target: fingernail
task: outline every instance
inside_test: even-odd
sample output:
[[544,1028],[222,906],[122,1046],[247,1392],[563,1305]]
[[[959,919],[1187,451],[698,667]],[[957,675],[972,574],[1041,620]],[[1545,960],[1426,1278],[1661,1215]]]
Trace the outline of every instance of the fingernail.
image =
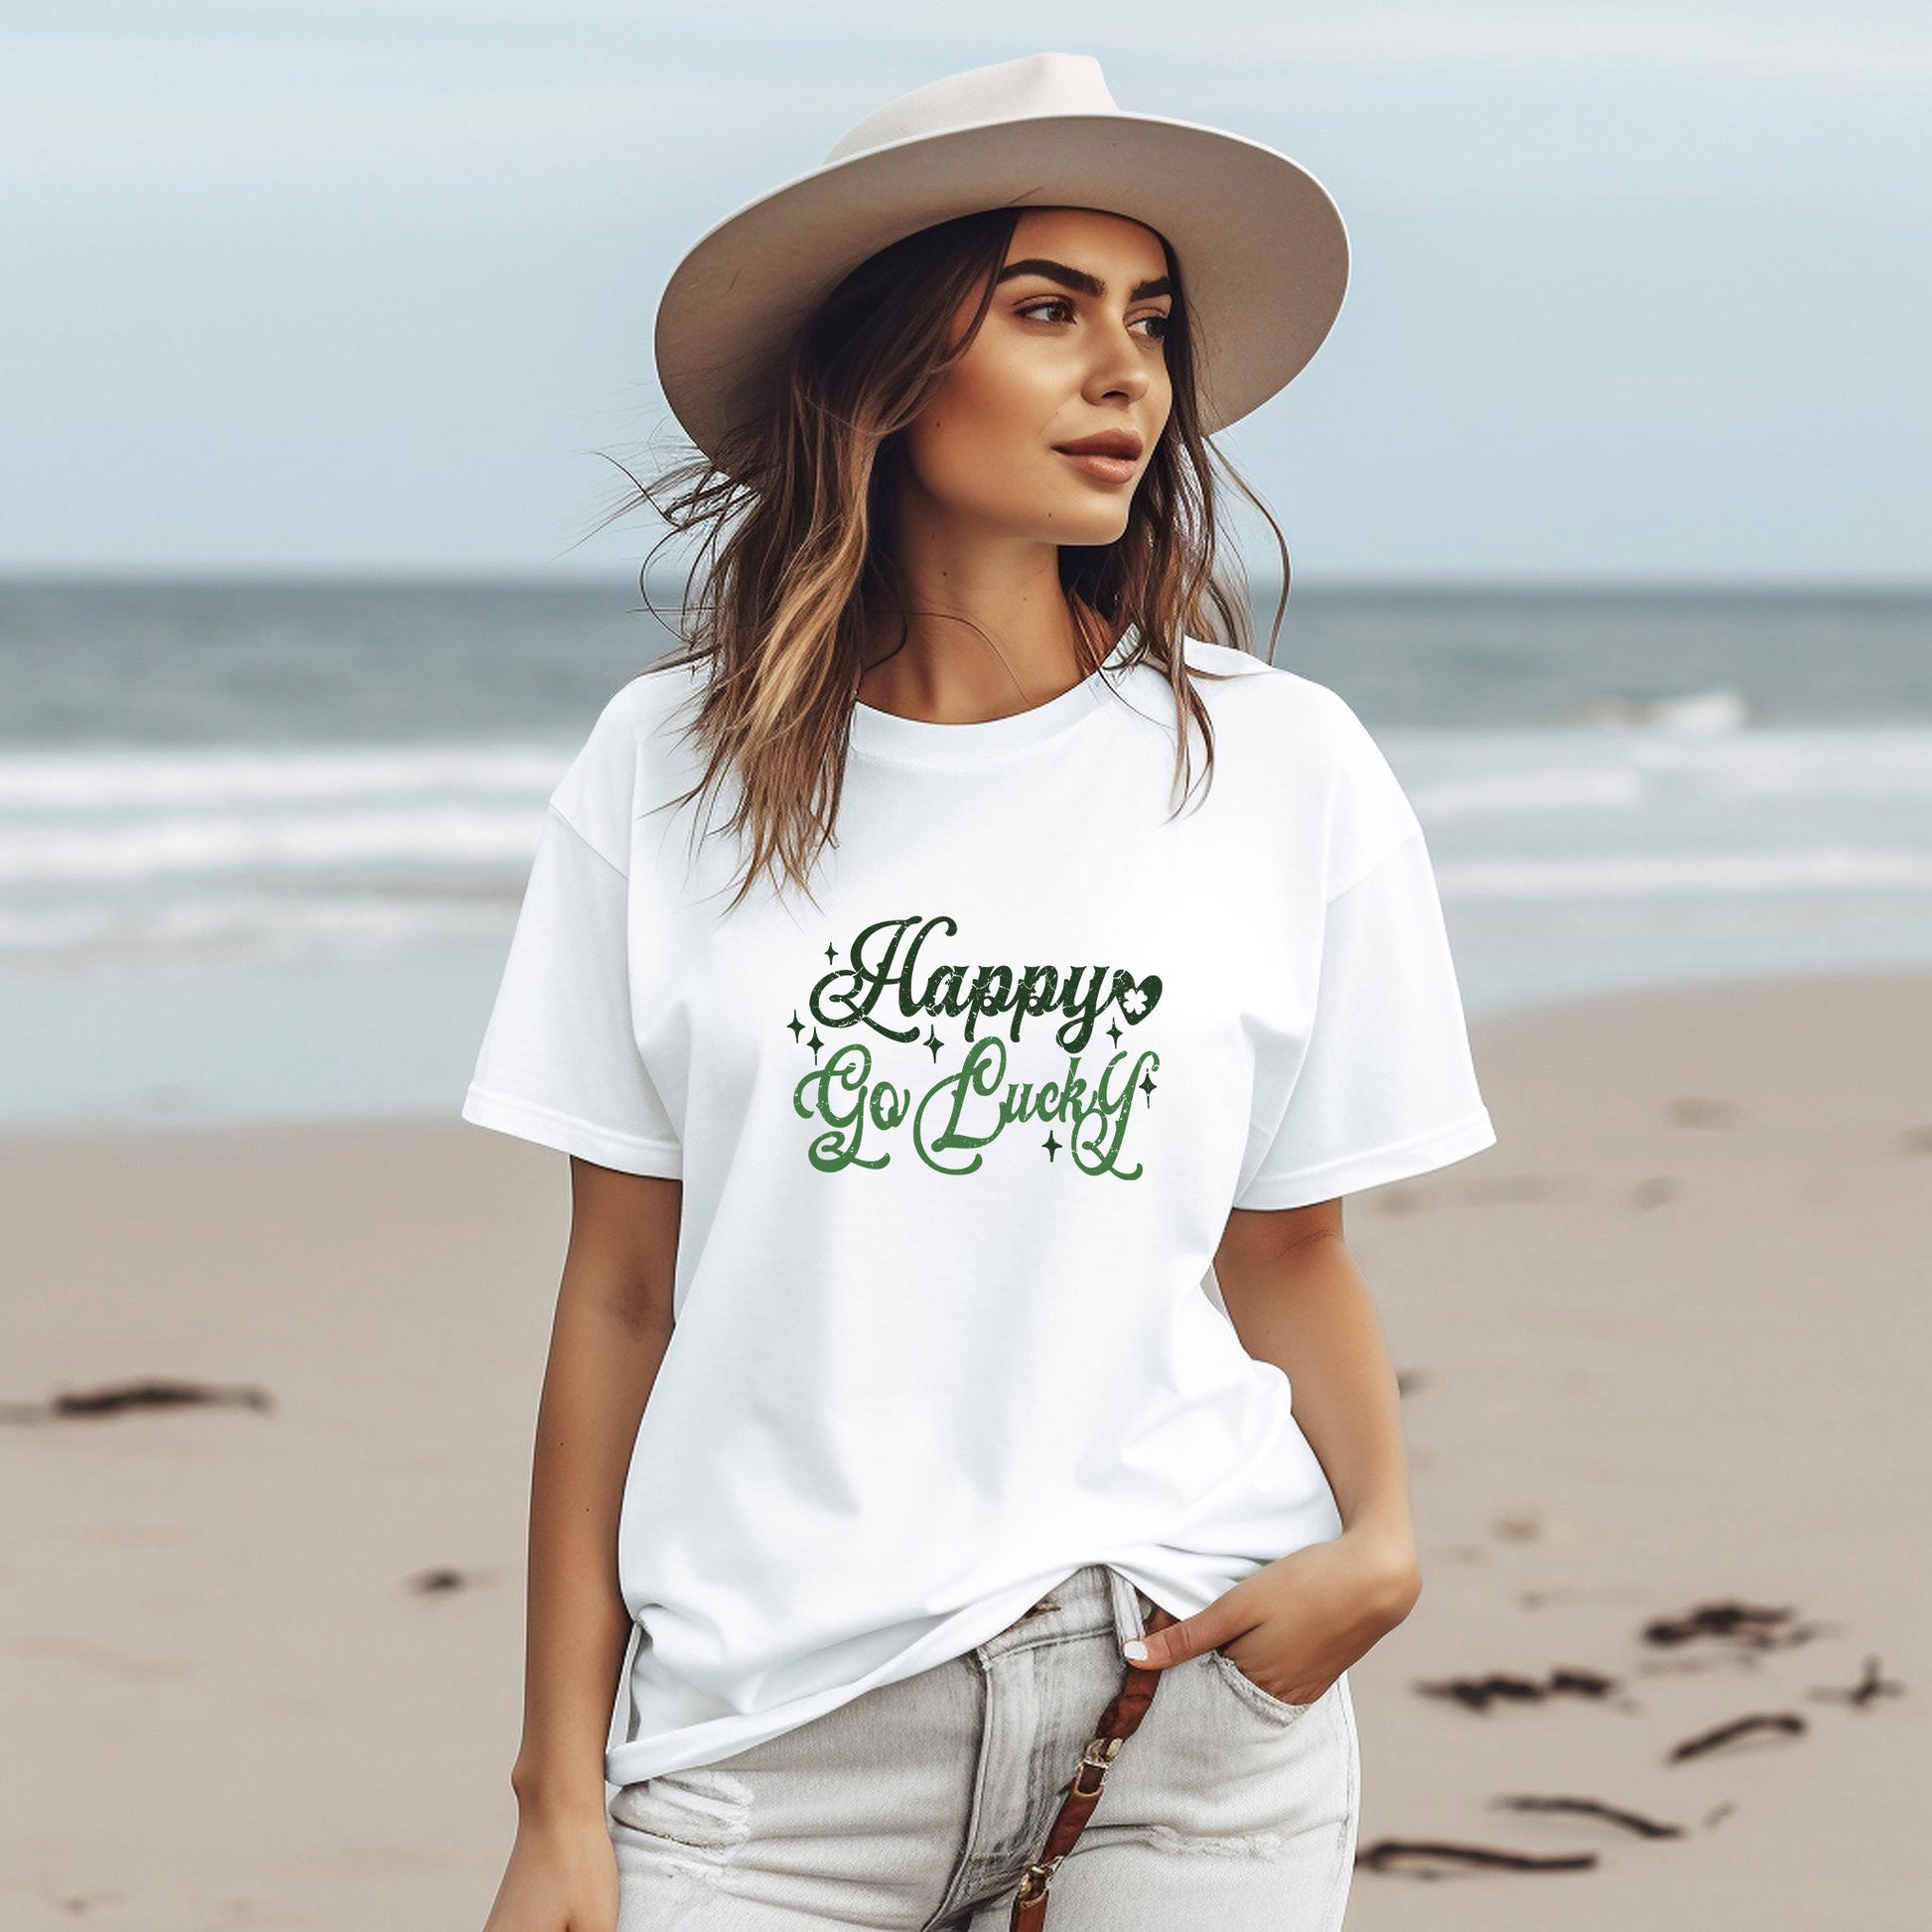
[[1123,1645],[1124,1654],[1129,1660],[1138,1663],[1147,1661],[1148,1653],[1146,1644],[1139,1640],[1130,1640]]

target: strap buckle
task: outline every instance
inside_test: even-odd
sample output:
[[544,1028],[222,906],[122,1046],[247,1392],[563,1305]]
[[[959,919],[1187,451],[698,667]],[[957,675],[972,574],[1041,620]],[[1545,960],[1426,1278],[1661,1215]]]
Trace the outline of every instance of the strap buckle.
[[1033,1861],[1023,1870],[1016,1893],[1017,1902],[1028,1901],[1044,1894],[1054,1870],[1065,1855],[1059,1854],[1047,1859]]
[[[1094,1737],[1087,1744],[1071,1781],[1070,1788],[1084,1797],[1096,1796],[1104,1785],[1107,1769],[1120,1750],[1125,1740],[1121,1736]],[[1089,1771],[1095,1773],[1090,1781],[1086,1778]]]

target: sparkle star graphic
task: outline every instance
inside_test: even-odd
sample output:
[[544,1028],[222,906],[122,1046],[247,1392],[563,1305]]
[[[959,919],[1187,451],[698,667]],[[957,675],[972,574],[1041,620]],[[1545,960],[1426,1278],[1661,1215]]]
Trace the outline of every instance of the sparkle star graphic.
[[1113,1043],[1117,1045],[1122,1035],[1120,1028],[1116,1022],[1110,1021],[1108,1031]]
[[793,1033],[795,1041],[803,1032],[803,1024],[798,1018],[794,1009],[793,1015],[788,1025],[788,1029]]
[[837,956],[837,950],[836,946],[828,943],[826,951],[826,956],[829,962],[835,960]]
[[1042,1145],[1049,1155],[1049,1163],[1057,1152],[1060,1145],[1049,1130],[1049,1135]]
[[807,1043],[811,1046],[815,1060],[824,1043],[822,1039],[818,1036],[814,1028],[812,1035]]
[[1151,1102],[1155,1089],[1155,1085],[1150,1076],[1145,1074],[1141,1083],[1141,1088]]
[[935,1060],[944,1043],[935,1031],[930,1029],[926,1040],[922,1042],[927,1045]]

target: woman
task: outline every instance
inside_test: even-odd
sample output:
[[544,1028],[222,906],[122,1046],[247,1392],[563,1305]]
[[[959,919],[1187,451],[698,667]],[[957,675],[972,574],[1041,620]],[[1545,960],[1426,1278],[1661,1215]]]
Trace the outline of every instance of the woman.
[[1277,390],[1311,356],[1339,305],[1346,255],[1333,206],[1295,163],[1230,134],[1119,112],[1093,61],[1053,53],[953,76],[880,110],[811,173],[714,228],[672,276],[656,331],[665,393],[701,454],[666,517],[714,542],[687,648],[619,691],[554,793],[465,1117],[568,1153],[574,1204],[535,1452],[519,1831],[489,1932],[1035,1927],[1169,1932],[1193,1918],[1302,1932],[1340,1924],[1355,1844],[1359,1760],[1345,1670],[1408,1612],[1420,1590],[1395,1383],[1372,1300],[1342,1241],[1341,1196],[1491,1145],[1422,832],[1387,762],[1339,696],[1205,633],[1243,634],[1245,613],[1216,580],[1207,434]]

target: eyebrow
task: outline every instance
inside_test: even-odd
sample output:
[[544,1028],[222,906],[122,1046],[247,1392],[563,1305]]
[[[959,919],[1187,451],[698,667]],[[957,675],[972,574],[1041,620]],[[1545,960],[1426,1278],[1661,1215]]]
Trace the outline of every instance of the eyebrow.
[[[1085,271],[1046,258],[1027,258],[1007,265],[996,275],[996,285],[1023,274],[1035,274],[1072,289],[1103,300],[1108,288],[1103,280]],[[1128,301],[1136,301],[1173,292],[1171,279],[1165,275],[1138,283],[1129,293]]]

